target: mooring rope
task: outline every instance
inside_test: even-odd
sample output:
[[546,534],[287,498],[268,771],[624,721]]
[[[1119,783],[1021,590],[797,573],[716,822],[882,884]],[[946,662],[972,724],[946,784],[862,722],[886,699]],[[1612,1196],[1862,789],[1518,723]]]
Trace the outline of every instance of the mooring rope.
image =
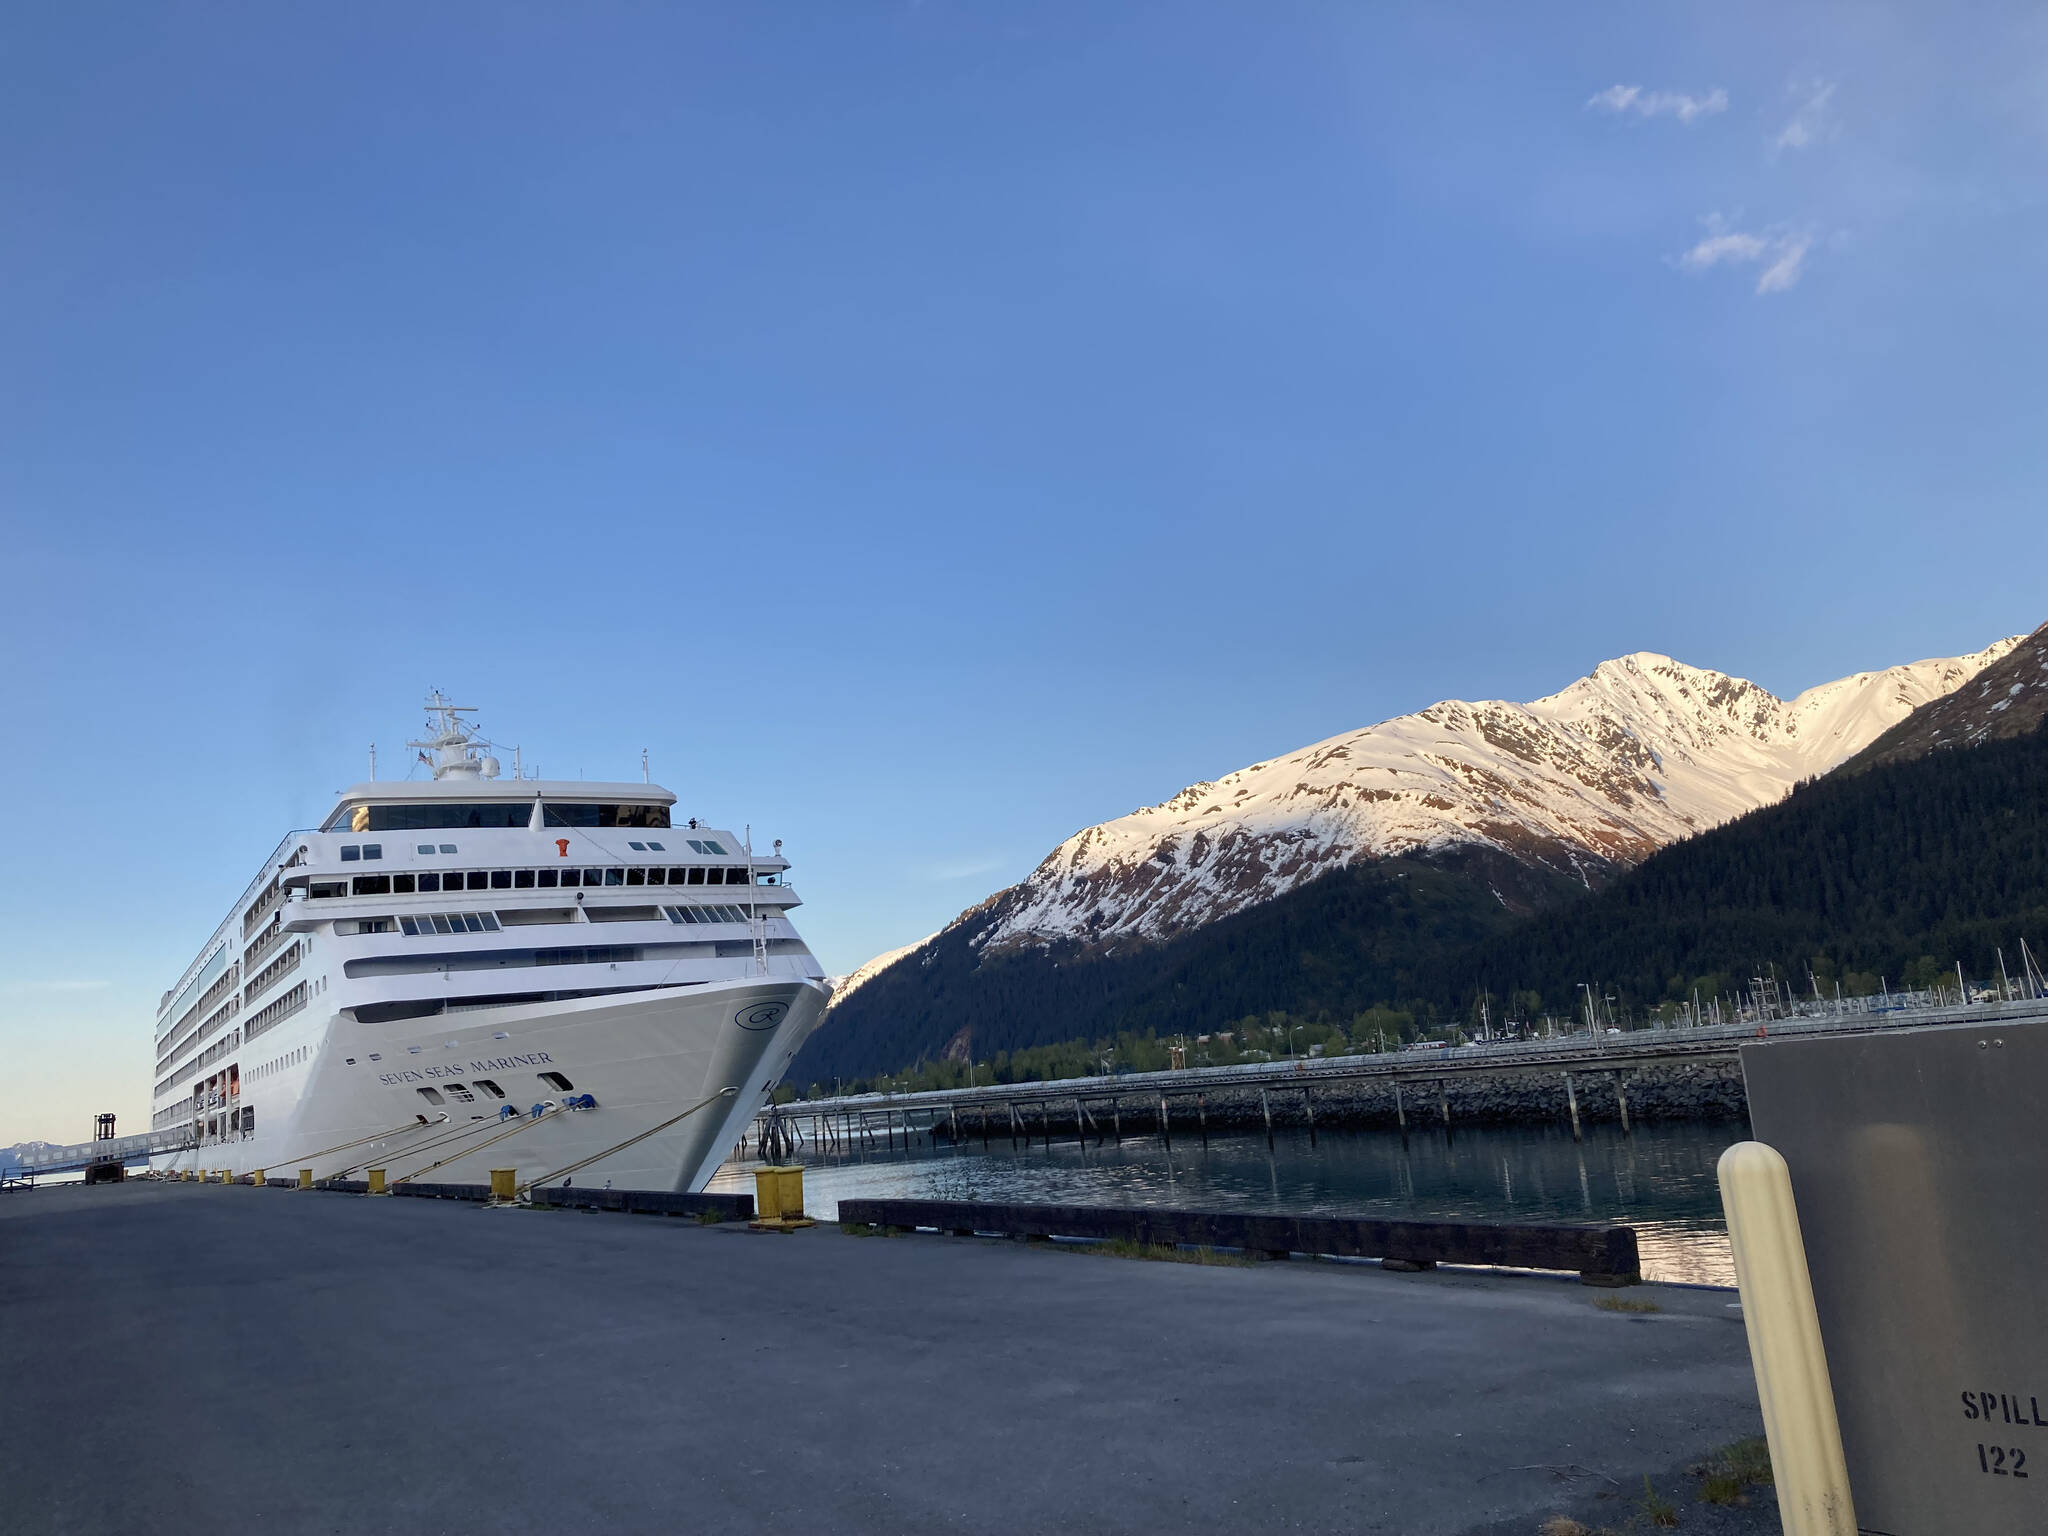
[[446,1123],[449,1117],[444,1114],[434,1121],[428,1122],[417,1116],[410,1122],[360,1138],[290,1160],[282,1166],[296,1167],[302,1162],[308,1163],[330,1154],[396,1135],[401,1132],[419,1129],[431,1129],[434,1125]]
[[737,1086],[728,1086],[691,1106],[679,1114],[592,1156],[519,1185],[514,1192],[514,1200],[527,1197],[532,1189],[558,1178],[566,1177],[654,1135],[674,1125],[712,1103],[736,1096],[739,1090]]
[[422,1175],[474,1154],[490,1146],[565,1112],[559,1105],[550,1105],[539,1115],[523,1119],[509,1129],[428,1166],[390,1181],[389,1188],[418,1178]]

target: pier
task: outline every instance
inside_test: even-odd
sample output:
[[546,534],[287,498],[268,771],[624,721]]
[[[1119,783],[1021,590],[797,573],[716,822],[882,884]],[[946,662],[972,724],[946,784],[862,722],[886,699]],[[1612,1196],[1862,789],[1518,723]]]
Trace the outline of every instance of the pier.
[[63,1536],[159,1526],[167,1510],[203,1497],[210,1528],[291,1535],[339,1530],[973,1532],[1290,1530],[1412,1536],[1524,1535],[1558,1512],[1594,1525],[1626,1523],[1647,1477],[1694,1521],[1689,1465],[1760,1428],[1745,1336],[1729,1292],[1656,1286],[1630,1289],[1657,1310],[1616,1313],[1572,1280],[1326,1262],[1200,1265],[1135,1261],[1004,1239],[860,1237],[830,1224],[786,1237],[687,1220],[238,1186],[136,1182],[27,1191],[0,1201],[0,1377],[18,1388],[0,1454],[0,1530]]
[[1618,1122],[1625,1133],[1645,1113],[1699,1117],[1734,1118],[1744,1113],[1737,1051],[1756,1040],[1867,1033],[1958,1023],[2016,1023],[2048,1018],[2048,999],[2019,999],[1966,1006],[1875,1009],[1862,1006],[1770,1019],[1335,1057],[1285,1059],[1251,1064],[794,1101],[762,1109],[735,1154],[757,1156],[908,1149],[913,1137],[926,1142],[1120,1141],[1130,1135],[1205,1139],[1211,1130],[1305,1130],[1311,1136],[1339,1125],[1416,1130],[1479,1123],[1557,1122],[1580,1134],[1591,1118]]

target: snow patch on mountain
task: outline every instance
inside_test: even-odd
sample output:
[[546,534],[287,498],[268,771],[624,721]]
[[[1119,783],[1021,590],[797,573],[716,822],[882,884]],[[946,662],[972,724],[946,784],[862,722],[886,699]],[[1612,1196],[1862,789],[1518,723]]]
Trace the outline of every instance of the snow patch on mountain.
[[1952,691],[2021,643],[2016,636],[1969,656],[1916,662],[1824,683],[1788,701],[1751,682],[1645,651],[1606,662],[1557,694],[1528,703],[1446,701],[1187,788],[1166,801],[1079,832],[1058,846],[1026,881],[965,916],[987,918],[975,942],[1001,950],[1072,939],[1093,944],[1167,939],[1357,860],[1479,844],[1588,880],[1637,861],[1671,842],[1777,800],[1858,752],[1921,705]]
[[930,941],[937,934],[933,934],[909,944],[874,957],[853,971],[841,976],[826,978],[832,1006],[836,1005],[879,973]]

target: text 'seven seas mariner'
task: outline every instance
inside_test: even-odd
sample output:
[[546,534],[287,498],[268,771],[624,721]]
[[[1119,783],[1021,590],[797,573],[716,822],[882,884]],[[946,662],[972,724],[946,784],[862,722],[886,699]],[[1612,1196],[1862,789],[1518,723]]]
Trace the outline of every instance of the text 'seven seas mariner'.
[[318,830],[288,835],[162,1002],[157,1019],[153,1131],[189,1145],[153,1156],[154,1167],[359,1177],[368,1164],[441,1183],[486,1184],[491,1168],[514,1168],[521,1186],[533,1181],[696,1192],[705,1186],[819,1019],[828,997],[821,968],[789,921],[797,900],[782,856],[756,856],[731,831],[671,823],[675,795],[659,786],[505,779],[461,710],[436,693],[428,698],[431,781],[359,783],[345,792]]

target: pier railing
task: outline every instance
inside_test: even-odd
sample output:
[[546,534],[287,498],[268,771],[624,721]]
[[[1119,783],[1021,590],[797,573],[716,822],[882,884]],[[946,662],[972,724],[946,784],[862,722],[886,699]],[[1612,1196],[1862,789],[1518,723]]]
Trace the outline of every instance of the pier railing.
[[1348,1079],[1433,1080],[1477,1071],[1633,1069],[1666,1061],[1733,1060],[1740,1046],[1758,1039],[1885,1031],[1959,1023],[2015,1022],[2048,1018],[2048,1000],[2038,999],[1933,1008],[1847,1011],[1830,1015],[1638,1030],[1411,1051],[1296,1058],[1150,1072],[976,1085],[916,1092],[830,1096],[763,1108],[751,1144],[759,1144],[759,1125],[779,1113],[787,1118],[927,1111],[937,1115],[975,1103],[1032,1102],[1125,1095],[1131,1097],[1332,1082]]

